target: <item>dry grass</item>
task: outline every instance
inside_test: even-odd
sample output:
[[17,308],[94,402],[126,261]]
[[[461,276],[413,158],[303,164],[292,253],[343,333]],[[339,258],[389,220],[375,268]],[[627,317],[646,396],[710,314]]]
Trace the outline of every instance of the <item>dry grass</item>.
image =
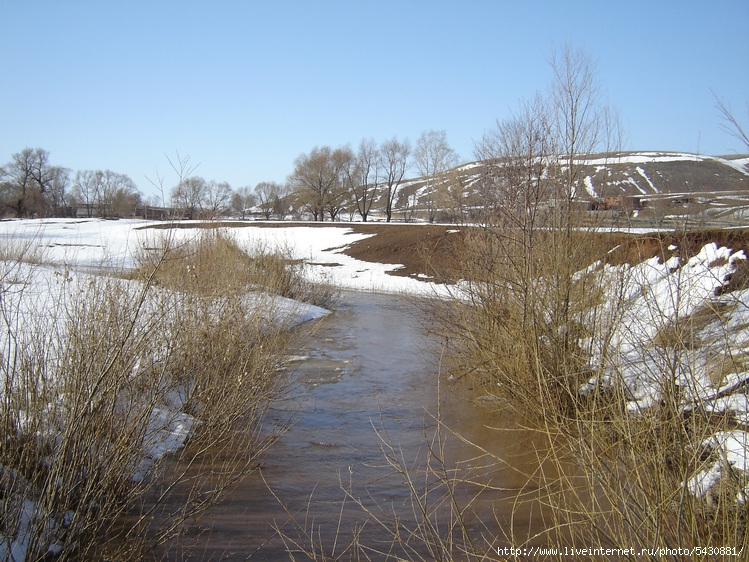
[[[25,551],[25,560],[139,559],[158,545],[173,544],[197,517],[217,502],[232,486],[256,467],[262,455],[284,427],[264,427],[265,414],[274,399],[284,392],[284,379],[277,375],[283,351],[293,334],[274,311],[273,293],[316,295],[288,266],[287,259],[265,253],[253,257],[214,231],[180,247],[167,237],[161,249],[145,255],[138,270],[125,279],[46,269],[23,261],[34,249],[3,253],[0,304],[3,333],[0,410],[3,438],[0,444],[0,552],[9,559]],[[35,300],[47,299],[40,307]]]
[[[222,296],[243,294],[251,290],[264,292],[325,307],[333,305],[337,297],[337,288],[325,283],[312,283],[304,278],[300,263],[286,256],[291,252],[273,251],[260,245],[244,247],[233,237],[229,229],[204,227],[195,231],[195,236],[186,242],[176,244],[169,234],[148,245],[156,250],[145,250],[140,257],[140,264],[134,273],[138,278],[147,279],[153,274],[155,284],[181,291],[187,291],[204,296]],[[166,259],[162,259],[162,253],[165,248],[169,251]]]

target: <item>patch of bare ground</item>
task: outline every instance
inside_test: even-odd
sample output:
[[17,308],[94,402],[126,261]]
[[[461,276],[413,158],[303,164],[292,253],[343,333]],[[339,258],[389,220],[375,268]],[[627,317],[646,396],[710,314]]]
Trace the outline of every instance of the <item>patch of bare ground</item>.
[[[682,263],[699,252],[702,247],[710,243],[729,248],[735,252],[742,251],[749,258],[749,228],[741,229],[711,230],[699,230],[684,232],[654,233],[643,235],[610,235],[612,251],[609,255],[609,262],[613,265],[625,263],[635,264],[657,256],[663,262],[674,256],[678,256]],[[749,287],[749,259],[735,261],[736,270],[732,275],[728,285],[722,290],[726,292]]]
[[[446,225],[372,224],[354,223],[348,226],[356,232],[375,234],[369,238],[353,243],[344,253],[356,259],[377,263],[400,264],[405,266],[392,274],[407,276],[423,275],[442,281],[454,281],[459,277],[458,260],[465,248],[466,236],[471,227]],[[633,265],[654,257],[666,260],[675,254],[682,258],[682,263],[697,253],[704,245],[712,242],[736,251],[742,250],[749,258],[749,229],[714,230],[636,235],[620,233],[614,234],[601,234],[601,245],[610,249],[609,262],[614,265],[628,263]],[[739,260],[728,290],[749,286],[749,260]]]
[[458,266],[457,257],[461,255],[465,242],[465,228],[452,225],[416,224],[374,224],[354,223],[350,226],[358,233],[375,234],[367,238],[353,243],[343,253],[361,261],[390,264],[399,264],[404,266],[391,274],[402,276],[420,276],[433,281],[454,281]]
[[[441,224],[294,222],[262,222],[226,221],[220,222],[164,224],[164,229],[172,226],[194,228],[226,227],[230,228],[253,227],[277,228],[294,226],[315,227],[337,227],[351,229],[352,233],[361,233],[374,235],[362,240],[353,242],[343,253],[356,259],[368,262],[390,264],[399,264],[404,266],[391,274],[402,276],[420,276],[426,280],[453,282],[460,277],[459,258],[464,253],[467,235],[472,227]],[[601,243],[604,248],[609,248],[608,261],[613,265],[628,263],[633,265],[654,257],[664,260],[676,255],[685,260],[694,255],[706,244],[711,242],[728,247],[735,251],[743,250],[749,259],[749,228],[719,230],[697,230],[685,232],[638,234],[615,233],[611,234],[601,234]],[[749,287],[749,260],[740,260],[727,290]]]

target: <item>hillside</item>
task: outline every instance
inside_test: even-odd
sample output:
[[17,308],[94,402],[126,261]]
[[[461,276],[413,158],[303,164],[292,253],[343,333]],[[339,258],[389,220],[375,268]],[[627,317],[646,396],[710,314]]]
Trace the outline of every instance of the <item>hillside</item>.
[[[696,154],[663,152],[622,152],[620,153],[596,154],[579,159],[581,181],[575,196],[593,210],[607,213],[613,218],[624,216],[641,224],[660,225],[668,219],[689,217],[703,225],[743,224],[749,217],[749,155],[723,156],[705,156]],[[450,220],[455,213],[454,196],[440,198],[437,194],[440,186],[447,186],[449,182],[460,185],[463,191],[463,199],[460,203],[464,210],[481,204],[482,196],[480,192],[482,175],[485,168],[482,162],[471,162],[455,168],[427,188],[426,178],[414,178],[402,183],[397,206],[404,218],[423,218],[435,201],[439,209],[436,220]]]

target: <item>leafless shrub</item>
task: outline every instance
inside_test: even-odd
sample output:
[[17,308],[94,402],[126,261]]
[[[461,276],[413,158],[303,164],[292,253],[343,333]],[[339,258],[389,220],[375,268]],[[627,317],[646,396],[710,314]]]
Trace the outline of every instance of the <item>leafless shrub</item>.
[[[738,296],[721,291],[704,301],[694,298],[686,260],[674,261],[672,247],[661,249],[662,259],[638,270],[625,266],[605,267],[609,254],[605,246],[585,244],[588,265],[570,279],[571,329],[560,330],[551,320],[557,292],[540,287],[554,277],[541,273],[548,263],[542,255],[534,259],[537,276],[522,277],[527,257],[506,255],[509,238],[497,227],[480,232],[478,242],[470,245],[478,254],[465,256],[466,282],[460,292],[434,309],[450,348],[451,374],[484,396],[497,396],[497,402],[517,413],[547,441],[541,455],[547,467],[541,476],[539,502],[552,508],[543,522],[553,539],[548,546],[665,548],[734,547],[737,553],[747,544],[745,503],[746,475],[728,462],[718,440],[743,426],[720,400],[733,396],[740,400],[746,371],[743,355],[736,352],[738,320],[730,320],[733,312],[747,306]],[[706,276],[731,265],[726,256],[716,259],[705,257]],[[660,288],[646,277],[659,271]],[[670,297],[664,300],[649,293],[658,290]],[[704,374],[713,368],[713,385]],[[721,480],[713,482],[717,462]],[[718,288],[722,274],[715,274]]]
[[[674,261],[672,248],[662,245],[652,268],[658,278],[636,277],[636,269],[615,264],[605,237],[596,234],[590,216],[575,202],[574,191],[582,185],[576,158],[597,144],[602,122],[594,109],[597,92],[590,89],[590,73],[573,54],[565,51],[561,66],[555,66],[559,88],[548,104],[541,98],[523,106],[518,116],[503,124],[481,144],[485,166],[484,190],[492,205],[459,259],[463,281],[451,296],[434,307],[438,328],[447,343],[451,375],[512,410],[547,441],[539,453],[546,467],[540,474],[539,502],[552,508],[544,522],[547,531],[566,545],[588,548],[735,547],[738,553],[747,543],[745,502],[746,475],[732,468],[717,440],[738,427],[729,409],[717,407],[718,399],[739,389],[716,387],[711,399],[701,377],[716,349],[729,356],[736,346],[728,329],[705,331],[705,326],[719,326],[730,311],[747,304],[727,294],[695,310],[684,261]],[[722,479],[705,493],[698,492],[717,462]],[[726,259],[709,259],[708,269],[725,267]],[[657,282],[668,300],[650,296]],[[678,247],[688,248],[686,234]],[[741,369],[740,360],[727,370]]]
[[[299,283],[273,260],[286,264],[284,258],[265,255],[255,261],[226,239],[214,235],[180,247],[169,237],[159,252],[151,252],[131,279],[79,274],[69,270],[46,268],[21,261],[29,252],[16,252],[2,263],[0,309],[2,324],[0,416],[4,436],[0,444],[0,554],[9,560],[76,559],[137,559],[158,545],[168,545],[239,480],[257,466],[258,460],[284,427],[267,428],[262,424],[269,405],[285,387],[277,373],[283,349],[292,335],[268,283],[271,269],[287,283]],[[247,292],[258,285],[246,271],[253,269],[264,281],[264,291]]]

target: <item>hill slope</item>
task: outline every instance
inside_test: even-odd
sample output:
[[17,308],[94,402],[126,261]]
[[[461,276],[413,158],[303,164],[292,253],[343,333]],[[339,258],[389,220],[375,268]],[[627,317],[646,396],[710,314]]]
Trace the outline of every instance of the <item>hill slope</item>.
[[[578,200],[588,203],[597,210],[626,212],[633,216],[656,221],[672,215],[690,215],[705,220],[743,221],[749,218],[749,155],[709,156],[686,153],[658,152],[623,152],[584,156],[576,161],[580,168],[581,181],[575,194]],[[437,180],[428,183],[425,178],[415,178],[402,183],[397,207],[404,216],[411,218],[422,216],[437,203],[439,210],[435,218],[449,220],[454,211],[437,192],[450,183],[458,183],[463,191],[464,208],[481,205],[482,174],[486,166],[481,162],[471,162],[455,168]]]

